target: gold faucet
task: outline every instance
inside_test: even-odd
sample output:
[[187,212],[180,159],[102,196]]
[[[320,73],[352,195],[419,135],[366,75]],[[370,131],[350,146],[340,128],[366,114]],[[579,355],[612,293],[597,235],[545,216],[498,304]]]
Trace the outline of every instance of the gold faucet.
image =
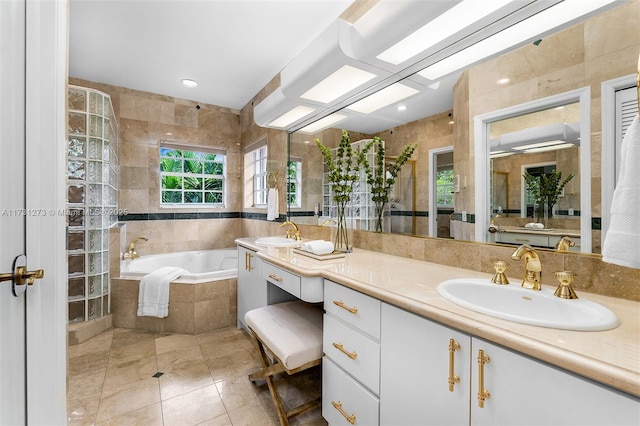
[[568,236],[564,236],[556,243],[555,248],[555,250],[560,252],[564,252],[569,251],[569,248],[575,246],[575,242],[571,240]]
[[320,225],[320,227],[323,227],[329,224],[336,224],[337,222],[333,219],[330,218],[323,221]]
[[127,252],[123,253],[122,258],[124,260],[131,259],[135,259],[139,257],[138,253],[135,250],[135,245],[137,241],[141,240],[148,241],[148,239],[144,237],[136,237],[129,243]]
[[524,255],[525,267],[525,275],[521,287],[536,290],[541,290],[541,262],[539,256],[531,246],[523,244],[515,250],[511,257],[515,260],[520,260]]
[[290,221],[284,221],[279,227],[283,227],[287,225],[290,225],[292,229],[286,229],[286,238],[291,238],[297,240],[295,241],[300,241],[301,239],[301,235],[300,231],[298,227],[294,222]]

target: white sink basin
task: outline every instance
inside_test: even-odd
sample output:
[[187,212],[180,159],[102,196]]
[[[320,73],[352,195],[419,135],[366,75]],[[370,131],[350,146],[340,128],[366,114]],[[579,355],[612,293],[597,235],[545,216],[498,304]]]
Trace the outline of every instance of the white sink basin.
[[255,240],[255,243],[259,245],[275,247],[298,247],[301,245],[301,241],[298,241],[284,237],[280,236],[272,236],[268,237],[262,237]]
[[551,289],[544,289],[537,291],[521,288],[519,282],[506,285],[496,285],[485,279],[452,279],[440,283],[437,288],[438,293],[449,301],[469,309],[492,316],[516,322],[545,327],[559,329],[582,331],[596,331],[612,329],[619,325],[619,321],[615,314],[605,307],[596,303],[582,298],[570,300],[556,297]]

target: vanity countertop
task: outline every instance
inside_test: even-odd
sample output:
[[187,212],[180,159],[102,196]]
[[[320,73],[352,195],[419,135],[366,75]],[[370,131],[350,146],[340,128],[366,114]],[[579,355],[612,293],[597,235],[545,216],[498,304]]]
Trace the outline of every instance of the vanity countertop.
[[[296,254],[289,248],[265,247],[256,245],[253,238],[242,238],[235,241],[240,245],[257,251],[258,257],[303,276],[320,276],[425,317],[473,335],[496,343],[634,395],[640,398],[640,302],[577,291],[580,297],[599,303],[613,311],[621,321],[621,325],[612,330],[592,332],[560,330],[528,325],[500,319],[472,311],[448,301],[437,293],[436,288],[440,282],[453,278],[491,278],[489,274],[450,266],[358,249],[341,259],[319,261]],[[509,277],[511,282],[518,282],[519,278]]]
[[540,235],[565,236],[577,238],[581,236],[580,230],[573,229],[547,228],[540,229],[532,228],[526,228],[522,226],[501,226],[499,232],[513,233],[532,234]]

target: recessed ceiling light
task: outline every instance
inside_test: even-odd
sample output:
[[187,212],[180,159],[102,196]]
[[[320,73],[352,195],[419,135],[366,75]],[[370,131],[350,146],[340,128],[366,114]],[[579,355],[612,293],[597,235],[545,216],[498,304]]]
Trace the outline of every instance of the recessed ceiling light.
[[188,79],[182,79],[181,81],[184,86],[189,87],[195,87],[199,84],[194,80]]
[[407,106],[405,105],[399,105],[397,108],[398,111],[403,111],[407,110]]

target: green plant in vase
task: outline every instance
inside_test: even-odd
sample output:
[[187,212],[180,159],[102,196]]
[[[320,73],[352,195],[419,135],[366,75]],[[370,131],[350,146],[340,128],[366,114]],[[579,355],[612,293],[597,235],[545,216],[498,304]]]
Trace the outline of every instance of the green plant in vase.
[[[399,172],[404,164],[410,159],[418,144],[410,144],[406,146],[400,156],[397,157],[394,162],[386,166],[385,163],[385,150],[384,143],[380,137],[377,136],[362,149],[358,153],[358,163],[362,165],[367,177],[367,183],[371,186],[372,200],[374,202],[376,218],[375,227],[375,232],[382,232],[385,206],[389,201],[389,195]],[[375,146],[376,166],[373,171],[365,155]]]
[[328,180],[330,184],[333,200],[336,204],[337,210],[336,225],[337,231],[333,242],[336,250],[347,251],[351,250],[353,243],[350,239],[347,221],[347,207],[351,199],[354,184],[359,178],[359,172],[358,157],[354,155],[348,132],[343,129],[341,139],[336,151],[335,159],[333,155],[332,149],[327,147],[317,137],[314,141],[321,153],[328,172]]
[[538,217],[544,217],[544,210],[546,206],[547,212],[551,212],[564,188],[573,178],[574,174],[570,173],[566,178],[562,179],[562,173],[554,170],[551,173],[534,176],[528,173],[523,175],[527,189],[531,194],[539,208]]

